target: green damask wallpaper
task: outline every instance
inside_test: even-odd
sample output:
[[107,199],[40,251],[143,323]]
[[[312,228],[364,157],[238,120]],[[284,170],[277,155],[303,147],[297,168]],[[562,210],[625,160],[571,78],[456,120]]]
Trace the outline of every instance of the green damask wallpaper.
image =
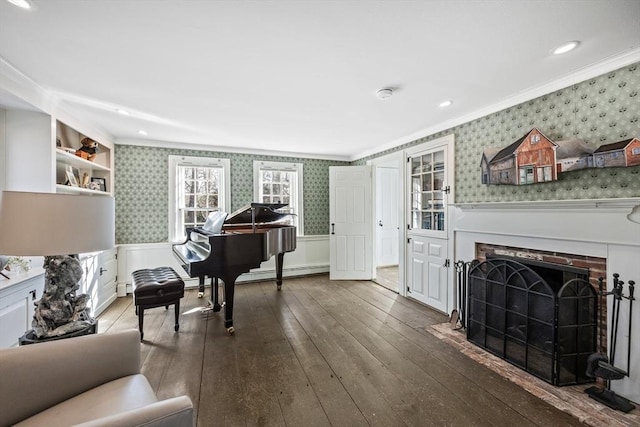
[[252,160],[303,162],[304,166],[304,204],[305,234],[310,235],[327,234],[329,221],[329,165],[365,164],[367,160],[432,140],[451,133],[455,133],[456,203],[640,197],[640,166],[625,168],[587,169],[560,174],[558,181],[524,186],[495,185],[487,186],[480,183],[480,158],[485,147],[506,147],[535,127],[553,140],[580,138],[594,147],[640,135],[640,64],[634,64],[623,68],[446,130],[350,163],[324,160],[293,158],[119,145],[115,149],[116,243],[162,242],[167,240],[168,202],[168,155],[207,156],[231,159],[231,178],[232,210],[237,209],[252,200]]
[[280,161],[303,163],[304,183],[304,209],[305,235],[327,234],[329,225],[329,166],[345,166],[348,162],[269,156],[259,156],[231,153],[122,145],[116,145],[115,152],[114,191],[116,208],[116,244],[164,242],[168,240],[168,155],[178,155],[229,158],[231,166],[231,202],[233,211],[252,201],[253,187],[253,160]]
[[435,139],[453,133],[455,138],[456,203],[583,199],[640,197],[640,166],[625,168],[587,169],[559,174],[559,181],[521,186],[498,185],[488,186],[480,183],[480,161],[483,150],[488,147],[503,148],[514,142],[535,126],[554,141],[579,138],[595,148],[601,145],[640,136],[640,64],[637,63],[566,88],[403,145],[353,162],[353,164],[365,164],[367,160]]

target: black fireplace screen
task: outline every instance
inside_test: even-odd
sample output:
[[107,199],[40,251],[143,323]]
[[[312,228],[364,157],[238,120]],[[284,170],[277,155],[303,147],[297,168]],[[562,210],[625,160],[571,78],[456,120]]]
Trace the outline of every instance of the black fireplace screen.
[[468,319],[467,336],[468,340],[549,383],[559,386],[592,382],[592,378],[586,376],[587,358],[596,351],[597,294],[588,281],[588,270],[536,261],[517,261],[505,257],[488,259],[470,268],[468,280]]

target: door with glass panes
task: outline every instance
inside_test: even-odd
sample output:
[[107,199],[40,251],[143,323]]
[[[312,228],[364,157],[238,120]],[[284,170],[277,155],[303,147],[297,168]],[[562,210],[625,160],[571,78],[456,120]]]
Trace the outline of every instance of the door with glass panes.
[[449,245],[450,231],[448,209],[448,202],[453,199],[452,189],[453,179],[453,134],[405,151],[407,155],[408,202],[406,275],[407,279],[407,296],[415,299],[443,312],[447,311],[450,271]]

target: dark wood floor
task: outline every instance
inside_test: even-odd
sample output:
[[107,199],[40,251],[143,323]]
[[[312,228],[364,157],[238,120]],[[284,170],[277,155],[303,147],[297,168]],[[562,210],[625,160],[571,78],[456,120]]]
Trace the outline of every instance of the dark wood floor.
[[[242,284],[236,287],[234,322],[236,333],[230,337],[224,328],[221,313],[204,315],[197,309],[207,304],[194,290],[187,291],[182,303],[179,333],[173,332],[173,309],[156,308],[145,313],[145,341],[142,347],[143,370],[160,398],[188,394],[195,405],[198,426],[251,426],[255,425],[300,426],[446,426],[564,426],[581,425],[577,419],[556,409],[458,351],[425,330],[428,325],[447,322],[447,317],[370,282],[330,281],[326,275],[286,279],[279,293],[274,282]],[[103,334],[138,326],[132,302],[130,297],[119,299],[99,317],[99,331]]]

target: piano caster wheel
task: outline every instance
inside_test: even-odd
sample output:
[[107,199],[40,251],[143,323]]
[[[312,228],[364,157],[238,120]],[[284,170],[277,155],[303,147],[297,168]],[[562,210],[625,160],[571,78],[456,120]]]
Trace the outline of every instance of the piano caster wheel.
[[198,292],[198,296],[197,297],[201,299],[202,298],[204,297],[204,292]]
[[233,335],[235,331],[234,327],[232,326],[227,328],[227,331],[229,335]]
[[283,285],[277,285],[277,290],[280,291],[282,286]]
[[179,329],[179,325],[177,324],[175,325],[174,326],[174,330],[176,333]]

